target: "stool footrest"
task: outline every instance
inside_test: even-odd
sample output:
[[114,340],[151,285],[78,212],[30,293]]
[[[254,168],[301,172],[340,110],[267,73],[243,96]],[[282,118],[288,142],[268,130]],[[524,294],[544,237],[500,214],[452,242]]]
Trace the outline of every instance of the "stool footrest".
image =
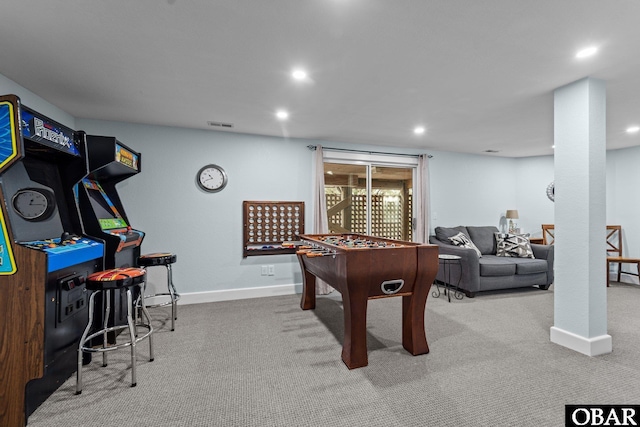
[[[85,352],[96,353],[111,351],[127,347],[132,345],[132,341],[121,342],[123,343],[108,344],[105,346],[98,346],[88,347],[84,346],[80,347],[80,350]],[[86,337],[85,341],[89,341],[106,333],[119,330],[128,329],[128,325],[122,325],[107,328],[96,332]],[[153,328],[151,325],[143,324],[137,324],[136,328],[140,327],[148,329],[145,334],[137,336],[135,340],[135,344],[147,338],[151,334],[153,333]]]
[[[161,303],[145,304],[145,308],[154,308],[167,306],[172,304],[180,300],[180,294],[173,294],[173,298],[171,298],[167,301]],[[157,293],[159,294],[145,295],[145,301],[150,298],[165,297],[172,297],[172,294],[168,293]]]

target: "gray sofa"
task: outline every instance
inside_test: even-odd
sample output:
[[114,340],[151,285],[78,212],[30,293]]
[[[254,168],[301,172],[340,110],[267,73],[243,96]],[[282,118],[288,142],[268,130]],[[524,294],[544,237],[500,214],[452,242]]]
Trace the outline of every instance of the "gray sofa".
[[[449,254],[461,256],[461,270],[455,266],[451,267],[451,282],[455,286],[460,278],[458,286],[468,297],[474,297],[477,292],[493,290],[533,286],[537,285],[541,289],[546,290],[553,283],[554,277],[553,265],[554,261],[554,245],[530,244],[534,258],[525,258],[505,256],[496,256],[497,247],[495,234],[499,231],[495,226],[459,226],[454,228],[435,227],[435,235],[430,236],[430,243],[438,245],[441,254]],[[483,256],[478,256],[477,252],[473,249],[453,245],[449,238],[461,232],[470,239]],[[435,279],[443,283],[445,278],[441,267]]]

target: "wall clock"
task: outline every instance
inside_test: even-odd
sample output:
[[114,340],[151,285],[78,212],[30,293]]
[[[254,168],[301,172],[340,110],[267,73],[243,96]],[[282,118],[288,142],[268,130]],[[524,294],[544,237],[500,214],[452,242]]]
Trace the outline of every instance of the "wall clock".
[[547,197],[553,202],[554,202],[555,198],[555,189],[554,182],[551,182],[548,186],[546,190]]
[[227,184],[228,178],[226,173],[222,167],[214,164],[210,164],[203,167],[198,171],[196,179],[197,183],[202,190],[209,192],[220,192]]
[[55,196],[50,190],[41,188],[25,188],[16,192],[12,198],[12,206],[14,210],[19,216],[28,221],[41,221],[50,217],[55,210]]

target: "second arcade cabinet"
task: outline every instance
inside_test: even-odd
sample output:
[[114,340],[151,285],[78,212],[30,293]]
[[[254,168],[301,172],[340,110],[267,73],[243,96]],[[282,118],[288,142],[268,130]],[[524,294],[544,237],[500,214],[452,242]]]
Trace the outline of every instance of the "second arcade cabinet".
[[[135,267],[137,259],[140,255],[140,249],[145,233],[132,228],[116,188],[118,183],[139,173],[141,169],[141,155],[120,142],[114,137],[87,135],[81,132],[86,141],[89,174],[82,180],[78,193],[78,201],[85,231],[89,235],[105,241],[105,255],[104,259],[105,269],[125,267]],[[126,291],[113,292],[111,322],[118,325],[126,324]]]

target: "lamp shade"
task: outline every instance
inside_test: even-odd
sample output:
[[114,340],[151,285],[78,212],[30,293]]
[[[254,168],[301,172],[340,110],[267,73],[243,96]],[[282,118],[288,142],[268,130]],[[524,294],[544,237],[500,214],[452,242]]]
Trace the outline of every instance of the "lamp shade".
[[518,210],[507,210],[506,213],[505,217],[511,219],[517,219],[519,218],[518,214]]

